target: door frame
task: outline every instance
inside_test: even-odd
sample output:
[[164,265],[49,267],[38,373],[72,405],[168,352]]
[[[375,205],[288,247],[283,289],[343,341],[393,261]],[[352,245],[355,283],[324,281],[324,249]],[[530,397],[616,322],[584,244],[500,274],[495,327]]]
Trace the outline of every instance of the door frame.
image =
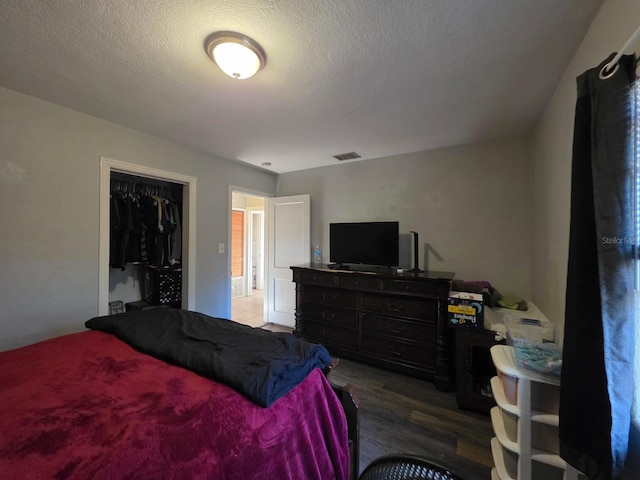
[[99,225],[99,246],[98,315],[107,315],[109,299],[109,257],[110,235],[110,182],[111,172],[118,172],[182,184],[183,188],[182,246],[182,308],[195,311],[196,271],[196,177],[125,162],[104,157],[100,157]]
[[[249,272],[247,285],[250,292],[253,287],[253,245],[257,237],[258,242],[261,247],[262,253],[262,262],[256,263],[256,289],[264,290],[264,276],[266,250],[265,246],[266,228],[265,218],[266,214],[266,198],[265,200],[265,206],[261,209],[250,207],[246,209],[247,217],[247,239],[248,243],[247,256],[247,268]],[[260,226],[258,229],[254,228],[256,221]],[[255,232],[259,229],[259,234]]]

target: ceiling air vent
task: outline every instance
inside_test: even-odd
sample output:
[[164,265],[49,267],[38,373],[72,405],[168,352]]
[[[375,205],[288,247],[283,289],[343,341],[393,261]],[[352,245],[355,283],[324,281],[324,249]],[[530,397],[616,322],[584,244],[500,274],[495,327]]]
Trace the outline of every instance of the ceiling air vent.
[[355,152],[351,152],[349,153],[345,153],[337,155],[334,155],[333,158],[335,158],[340,161],[350,160],[354,159],[361,158],[361,156]]

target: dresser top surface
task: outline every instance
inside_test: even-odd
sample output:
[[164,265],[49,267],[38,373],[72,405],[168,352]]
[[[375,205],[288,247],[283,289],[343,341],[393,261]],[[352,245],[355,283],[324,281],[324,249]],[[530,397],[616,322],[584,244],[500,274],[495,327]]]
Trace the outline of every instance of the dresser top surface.
[[326,264],[318,265],[309,264],[290,266],[291,269],[321,271],[330,273],[372,275],[383,278],[389,278],[403,280],[432,280],[451,281],[454,277],[456,273],[441,271],[429,271],[413,272],[406,269],[398,271],[398,269],[381,267],[377,268],[373,267],[370,269],[362,269],[358,266],[354,266],[349,268],[333,268]]

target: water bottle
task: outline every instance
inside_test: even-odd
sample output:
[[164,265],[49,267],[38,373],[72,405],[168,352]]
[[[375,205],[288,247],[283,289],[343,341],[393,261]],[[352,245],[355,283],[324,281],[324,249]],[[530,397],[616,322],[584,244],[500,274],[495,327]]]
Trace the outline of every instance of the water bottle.
[[319,245],[316,245],[314,251],[314,261],[315,265],[319,265],[322,263],[321,252]]

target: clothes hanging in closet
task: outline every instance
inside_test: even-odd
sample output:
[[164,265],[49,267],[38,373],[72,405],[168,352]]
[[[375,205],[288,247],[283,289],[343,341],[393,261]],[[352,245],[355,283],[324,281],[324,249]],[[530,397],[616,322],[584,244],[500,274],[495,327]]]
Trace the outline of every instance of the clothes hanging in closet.
[[181,259],[181,207],[170,195],[164,195],[161,188],[129,182],[112,181],[111,193],[110,266],[124,270],[127,263],[142,263],[158,266],[168,266],[178,264]]

